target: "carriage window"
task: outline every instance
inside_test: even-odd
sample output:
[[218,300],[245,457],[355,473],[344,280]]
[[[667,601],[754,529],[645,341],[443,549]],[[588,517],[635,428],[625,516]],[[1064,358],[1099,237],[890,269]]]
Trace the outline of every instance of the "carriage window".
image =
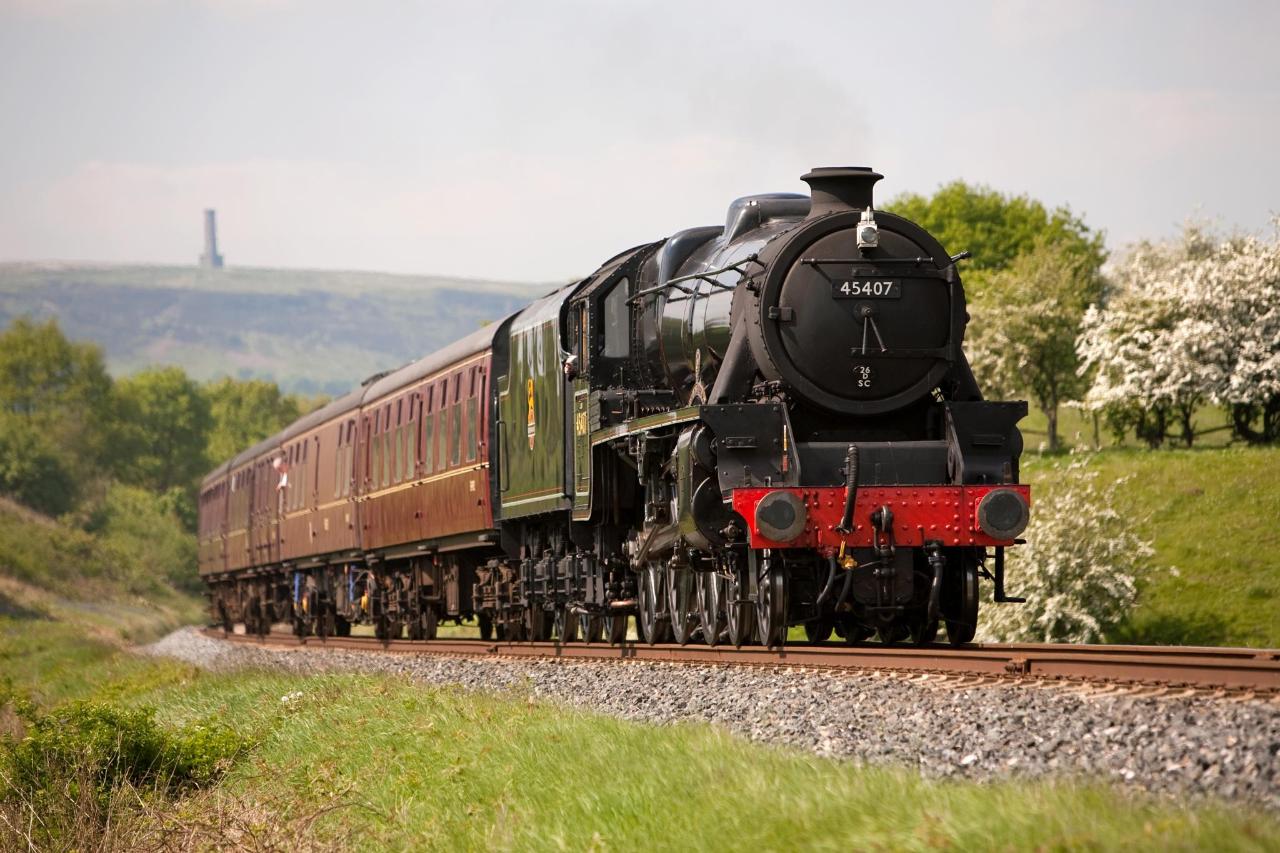
[[382,435],[383,451],[383,459],[382,480],[383,486],[391,484],[392,464],[392,449],[390,445],[393,435],[392,431],[388,430]]
[[403,429],[402,442],[404,449],[404,460],[403,479],[408,480],[413,480],[415,461],[415,443],[416,423],[411,420],[409,424]]
[[424,446],[423,459],[424,471],[429,474],[433,472],[435,457],[435,433],[436,413],[428,413],[424,418]]
[[469,463],[476,460],[478,452],[478,401],[477,397],[471,397],[466,402],[467,430],[467,453],[466,458]]
[[334,483],[333,498],[340,497],[342,488],[342,476],[341,478],[342,464],[346,448],[343,443],[344,425],[340,423],[337,426],[337,433],[335,445],[334,470],[333,479]]
[[379,484],[379,477],[381,469],[382,446],[380,435],[374,435],[371,440],[372,450],[372,460],[370,472],[370,478],[376,488]]
[[624,357],[628,354],[630,333],[627,301],[629,279],[623,278],[613,288],[603,301],[602,307],[604,334],[604,345],[601,354],[606,357],[617,358]]
[[424,401],[422,397],[418,397],[416,416],[413,426],[413,445],[415,452],[412,458],[411,469],[420,460],[423,458],[423,449],[422,426],[424,419]]
[[351,480],[353,476],[354,448],[354,434],[355,420],[349,420],[347,426],[346,456],[345,456],[341,474],[343,481],[342,489],[344,496],[349,495],[351,486]]
[[403,437],[406,431],[403,426],[399,426],[392,435],[395,447],[394,454],[395,459],[394,466],[394,481],[398,483],[403,479],[404,466]]
[[450,452],[450,465],[457,466],[461,460],[461,433],[462,407],[456,403],[450,409],[450,434],[449,438]]

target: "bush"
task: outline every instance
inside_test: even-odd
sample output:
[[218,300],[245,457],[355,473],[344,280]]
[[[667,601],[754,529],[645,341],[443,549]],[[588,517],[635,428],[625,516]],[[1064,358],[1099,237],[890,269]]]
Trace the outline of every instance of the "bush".
[[216,781],[248,747],[247,741],[228,727],[210,721],[170,731],[157,725],[151,708],[131,709],[101,702],[77,701],[62,705],[41,716],[29,703],[18,699],[13,705],[26,724],[23,736],[6,735],[0,743],[0,768],[6,792],[0,800],[0,809],[10,830],[27,833],[21,840],[40,848],[78,846],[90,839],[100,839],[112,823],[120,821],[122,810],[152,799],[170,797]]
[[191,593],[198,593],[203,589],[196,571],[197,547],[195,540],[185,529],[181,518],[184,496],[180,489],[157,495],[142,488],[112,483],[98,506],[94,507],[86,526],[100,541],[105,557],[118,565],[120,574],[130,576],[130,590],[141,593],[153,589],[157,583],[166,583]]
[[75,514],[56,521],[38,515],[11,502],[0,499],[0,570],[28,583],[77,599],[124,593],[151,598],[171,599],[174,589],[197,594],[202,588],[195,569],[197,545],[176,515],[171,496],[152,494],[140,488],[107,483],[104,493]]
[[70,510],[76,498],[76,483],[58,450],[35,427],[31,420],[6,413],[0,416],[0,492],[11,496],[21,503],[47,515],[60,515]]
[[1008,551],[1007,573],[1011,590],[1028,598],[1025,604],[990,606],[984,612],[979,628],[981,639],[1011,642],[1101,642],[1125,620],[1136,601],[1136,578],[1154,549],[1131,531],[1130,523],[1114,509],[1119,480],[1100,488],[1097,471],[1087,470],[1088,458],[1078,457],[1060,471],[1052,490],[1037,492],[1026,537],[1028,543]]

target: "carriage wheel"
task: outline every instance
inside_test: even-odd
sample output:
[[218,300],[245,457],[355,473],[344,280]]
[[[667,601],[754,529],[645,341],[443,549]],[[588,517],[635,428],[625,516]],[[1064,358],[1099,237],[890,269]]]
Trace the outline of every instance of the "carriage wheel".
[[546,610],[539,606],[532,606],[525,609],[525,621],[526,639],[536,642],[544,642],[550,640],[553,626],[552,621],[547,618]]
[[577,642],[579,633],[579,620],[577,616],[571,613],[567,607],[556,608],[554,619],[555,623],[555,635],[560,643]]
[[333,605],[325,603],[321,605],[320,611],[316,616],[314,629],[317,636],[322,638],[326,638],[335,634],[335,615]]
[[621,645],[626,641],[627,636],[629,616],[625,614],[612,614],[607,617],[608,641],[611,645]]
[[604,628],[604,620],[602,616],[586,613],[577,615],[578,631],[583,641],[588,644],[598,642],[602,639]]
[[270,633],[274,622],[273,614],[270,601],[264,599],[261,606],[261,614],[259,622],[260,634],[264,637]]
[[494,622],[491,616],[486,612],[482,612],[477,616],[478,627],[480,638],[487,641],[492,639],[494,634]]

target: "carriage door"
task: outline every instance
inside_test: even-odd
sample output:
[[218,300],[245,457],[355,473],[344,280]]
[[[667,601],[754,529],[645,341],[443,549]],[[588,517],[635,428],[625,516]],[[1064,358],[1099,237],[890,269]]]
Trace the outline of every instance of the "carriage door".
[[588,378],[589,338],[588,332],[589,320],[588,300],[582,300],[574,308],[571,314],[569,351],[577,357],[577,374],[571,382],[572,408],[572,423],[574,450],[573,463],[574,475],[573,515],[576,520],[587,520],[591,513],[591,445],[590,390]]

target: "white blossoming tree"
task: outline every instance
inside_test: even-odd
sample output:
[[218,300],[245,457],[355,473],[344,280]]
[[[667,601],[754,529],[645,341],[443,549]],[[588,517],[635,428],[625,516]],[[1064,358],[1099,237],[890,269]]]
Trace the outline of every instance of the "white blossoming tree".
[[[1216,240],[1202,228],[1190,225],[1178,240],[1159,244],[1140,243],[1118,267],[1114,277],[1115,289],[1105,308],[1091,307],[1084,316],[1077,344],[1081,374],[1092,373],[1093,381],[1083,401],[1086,410],[1102,411],[1118,433],[1131,430],[1153,447],[1163,443],[1172,424],[1179,424],[1182,440],[1189,446],[1195,437],[1193,413],[1204,402],[1225,406],[1231,413],[1237,435],[1249,441],[1274,441],[1280,438],[1280,220],[1270,241],[1253,237]],[[1251,426],[1260,419],[1261,429]]]
[[1101,296],[1098,260],[1061,244],[1041,243],[1012,261],[1009,267],[992,275],[988,286],[972,304],[967,351],[980,384],[990,395],[1014,398],[1026,393],[1046,416],[1049,452],[1056,452],[1060,446],[1058,419],[1060,405],[1080,397],[1089,386],[1079,372],[1080,361],[1075,344],[1085,308]]
[[1130,522],[1113,509],[1118,481],[1100,488],[1096,471],[1089,470],[1087,457],[1077,457],[1061,469],[1051,488],[1037,492],[1026,537],[1027,543],[1007,551],[1006,575],[1009,591],[1027,599],[1025,604],[996,604],[987,599],[980,618],[979,639],[986,641],[1025,642],[1103,642],[1125,618],[1136,601],[1136,577],[1153,553],[1151,546],[1131,532]]

